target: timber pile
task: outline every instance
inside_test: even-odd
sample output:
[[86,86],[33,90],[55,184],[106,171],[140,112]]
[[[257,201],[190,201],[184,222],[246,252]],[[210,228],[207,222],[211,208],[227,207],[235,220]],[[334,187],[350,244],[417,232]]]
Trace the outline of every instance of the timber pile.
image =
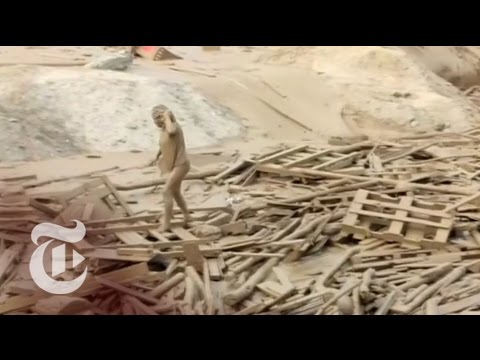
[[[446,133],[426,134],[391,142],[374,143],[363,139],[333,139],[330,147],[320,148],[304,145],[280,149],[248,159],[237,160],[221,171],[202,173],[195,177],[213,186],[226,188],[234,199],[231,206],[191,207],[193,222],[185,229],[178,220],[170,232],[158,232],[160,213],[133,212],[121,192],[162,184],[151,182],[128,186],[116,185],[106,176],[90,179],[75,189],[64,193],[27,196],[24,190],[35,185],[32,178],[5,179],[0,191],[0,313],[166,314],[474,314],[480,311],[480,198],[479,129],[474,129],[462,134]],[[71,296],[50,296],[37,290],[21,273],[35,247],[29,239],[30,230],[38,223],[47,222],[73,227],[72,219],[82,220],[88,230],[86,238],[73,246],[88,260],[84,262],[90,273],[84,286]],[[292,276],[291,267],[317,261],[321,264],[324,255],[335,250],[342,252],[336,261],[310,275]],[[62,279],[72,279],[83,270],[68,268]]]
[[465,96],[474,103],[477,108],[480,108],[480,93],[479,95],[480,87],[477,85],[475,85],[464,91]]

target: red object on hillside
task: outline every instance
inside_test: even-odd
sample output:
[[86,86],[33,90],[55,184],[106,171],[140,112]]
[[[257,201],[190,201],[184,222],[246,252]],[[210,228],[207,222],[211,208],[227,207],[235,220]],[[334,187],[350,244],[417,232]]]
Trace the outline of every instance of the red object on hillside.
[[174,54],[165,48],[160,46],[132,46],[132,53],[141,57],[151,60],[158,61],[163,60],[167,60],[182,59],[181,57]]

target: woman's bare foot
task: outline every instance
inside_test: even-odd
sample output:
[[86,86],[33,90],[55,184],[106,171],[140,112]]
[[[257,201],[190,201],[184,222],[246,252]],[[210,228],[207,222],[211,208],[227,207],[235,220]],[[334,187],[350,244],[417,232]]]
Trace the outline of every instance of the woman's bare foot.
[[184,227],[187,227],[188,225],[192,220],[191,216],[188,214],[184,214],[184,219],[183,223]]
[[171,228],[171,227],[170,223],[165,223],[161,226],[160,231],[162,232],[166,232],[170,230]]

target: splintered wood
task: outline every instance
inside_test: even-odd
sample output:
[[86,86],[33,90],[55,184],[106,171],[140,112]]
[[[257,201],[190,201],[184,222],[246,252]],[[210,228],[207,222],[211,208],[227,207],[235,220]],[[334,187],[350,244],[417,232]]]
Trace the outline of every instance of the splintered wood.
[[[395,142],[373,142],[362,139],[331,139],[338,145],[322,148],[306,145],[280,147],[247,159],[236,158],[229,164],[216,164],[216,170],[200,170],[189,177],[209,190],[229,193],[228,203],[208,205],[204,203],[189,204],[193,221],[184,228],[180,218],[174,218],[172,231],[160,233],[161,212],[150,210],[157,194],[141,189],[165,184],[165,178],[117,186],[104,174],[55,180],[56,184],[74,182],[69,191],[41,193],[41,188],[49,181],[37,181],[33,174],[0,174],[0,259],[0,314],[62,313],[135,315],[174,314],[243,314],[350,314],[357,315],[424,314],[480,314],[480,168],[476,155],[480,137],[480,130],[474,129],[463,134],[437,133],[401,139]],[[56,280],[74,280],[87,266],[88,278],[79,290],[66,296],[56,297],[40,290],[29,274],[28,262],[36,247],[29,236],[35,225],[48,222],[72,229],[74,220],[84,222],[87,237],[66,248],[66,262]],[[47,275],[59,270],[57,250],[45,259]],[[73,251],[82,255],[85,259],[80,265]]]

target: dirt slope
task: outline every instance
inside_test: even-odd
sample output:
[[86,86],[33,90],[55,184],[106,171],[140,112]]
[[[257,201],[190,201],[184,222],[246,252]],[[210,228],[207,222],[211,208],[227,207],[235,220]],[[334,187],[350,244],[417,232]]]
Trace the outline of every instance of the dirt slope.
[[[340,117],[350,132],[376,136],[393,135],[397,132],[412,131],[429,131],[451,127],[455,131],[462,131],[476,124],[480,119],[480,115],[477,110],[456,87],[435,74],[409,54],[399,48],[371,47],[285,47],[259,57],[258,62],[279,65],[285,68],[297,68],[310,73],[310,82],[316,81],[317,85],[315,92],[319,95],[311,103],[316,109],[310,109],[320,118],[327,118],[334,122]],[[288,94],[297,101],[306,95],[300,93]],[[325,111],[324,104],[328,105],[328,111],[336,113],[336,117]],[[280,79],[285,74],[278,74]]]
[[211,103],[186,83],[157,80],[120,72],[83,69],[37,67],[33,66],[0,67],[0,117],[3,128],[0,137],[3,150],[0,160],[43,159],[49,157],[64,156],[88,152],[127,151],[131,150],[148,151],[157,148],[158,132],[151,120],[150,111],[153,106],[160,103],[168,104],[176,114],[187,135],[188,147],[200,147],[215,143],[221,138],[237,136],[241,130],[241,122],[220,105]]
[[165,103],[175,111],[186,130],[188,147],[201,147],[215,144],[253,152],[266,146],[305,141],[324,143],[332,136],[352,136],[365,134],[373,138],[394,138],[401,134],[447,129],[458,131],[477,125],[480,119],[478,111],[450,81],[464,88],[478,80],[478,47],[224,47],[218,52],[205,52],[199,47],[172,47],[168,49],[184,58],[180,60],[155,63],[138,58],[126,72],[117,72],[58,66],[65,61],[88,61],[107,52],[100,47],[0,47],[0,64],[18,61],[29,63],[55,62],[56,66],[49,67],[27,66],[2,66],[0,72],[0,160],[33,160],[91,152],[126,151],[155,152],[157,134],[149,118],[149,108],[160,102]]

